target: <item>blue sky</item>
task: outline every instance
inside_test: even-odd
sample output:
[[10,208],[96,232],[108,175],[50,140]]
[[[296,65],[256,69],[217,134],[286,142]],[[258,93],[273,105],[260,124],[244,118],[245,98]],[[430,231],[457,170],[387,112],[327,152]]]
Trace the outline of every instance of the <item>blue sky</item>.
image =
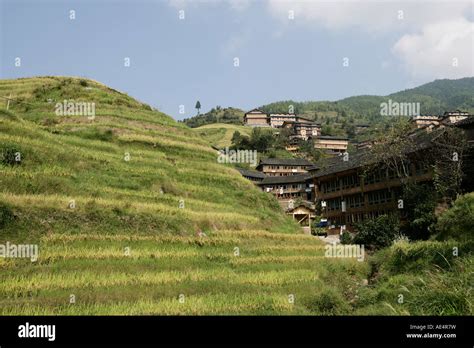
[[[0,78],[11,78],[50,75],[81,76],[97,80],[154,106],[177,119],[194,116],[196,100],[200,100],[204,112],[217,105],[238,107],[245,109],[280,100],[333,100],[360,94],[386,94],[411,87],[440,78],[456,78],[473,76],[474,46],[473,2],[467,1],[339,1],[334,2],[267,0],[209,0],[205,1],[157,0],[114,1],[110,0],[55,1],[1,0]],[[123,66],[125,57],[130,58],[130,67]],[[185,105],[185,114],[179,114],[179,105]],[[16,57],[21,58],[21,66],[15,67]],[[70,19],[70,10],[75,11],[75,19]],[[239,67],[234,66],[234,58],[239,58]],[[348,58],[348,66],[343,66],[344,58]],[[180,11],[184,11],[184,19],[179,18]]]

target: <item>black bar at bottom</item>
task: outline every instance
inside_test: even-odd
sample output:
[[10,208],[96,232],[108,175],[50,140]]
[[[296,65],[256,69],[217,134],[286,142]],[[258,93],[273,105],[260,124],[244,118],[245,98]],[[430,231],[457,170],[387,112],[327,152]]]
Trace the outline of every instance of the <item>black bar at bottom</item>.
[[[474,342],[474,317],[372,317],[293,317],[289,316],[269,317],[241,317],[229,316],[207,317],[144,316],[134,317],[115,316],[109,317],[99,316],[75,317],[51,316],[23,317],[0,317],[0,348],[31,345],[38,346],[73,344],[96,344],[100,345],[115,344],[129,344],[134,346],[149,344],[190,344],[194,345],[205,344],[267,344],[271,345],[278,344],[372,345],[378,344],[429,346],[447,345],[451,347],[460,346],[472,347]],[[52,340],[52,328],[43,325],[54,325],[54,340]],[[18,337],[42,334],[47,337]]]

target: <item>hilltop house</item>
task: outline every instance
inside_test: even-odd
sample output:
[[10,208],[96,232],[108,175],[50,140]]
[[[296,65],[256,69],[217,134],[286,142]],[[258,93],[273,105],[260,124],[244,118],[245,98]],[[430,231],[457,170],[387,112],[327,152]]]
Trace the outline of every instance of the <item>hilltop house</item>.
[[254,109],[244,114],[244,119],[243,117],[244,123],[245,125],[255,127],[268,127],[270,126],[268,120],[268,115],[262,111],[258,109]]
[[469,113],[460,111],[461,110],[455,110],[457,111],[446,112],[442,115],[424,115],[414,116],[409,120],[413,124],[414,128],[426,128],[430,130],[439,126],[452,125],[456,123],[469,117]]
[[289,122],[304,123],[310,124],[314,123],[313,121],[302,117],[295,114],[283,113],[274,113],[268,114],[258,109],[254,109],[244,114],[244,125],[248,126],[257,127],[264,127],[281,128],[285,122]]
[[270,114],[269,117],[269,122],[271,127],[274,128],[278,128],[282,126],[284,122],[294,122],[299,118],[294,114]]
[[318,136],[314,141],[314,147],[317,149],[323,150],[330,154],[336,155],[347,151],[349,141],[347,137],[331,136]]
[[291,134],[290,138],[295,138],[304,140],[308,140],[309,138],[313,138],[317,137],[321,135],[321,125],[310,121],[286,121],[282,124],[282,128],[289,129],[291,130]]

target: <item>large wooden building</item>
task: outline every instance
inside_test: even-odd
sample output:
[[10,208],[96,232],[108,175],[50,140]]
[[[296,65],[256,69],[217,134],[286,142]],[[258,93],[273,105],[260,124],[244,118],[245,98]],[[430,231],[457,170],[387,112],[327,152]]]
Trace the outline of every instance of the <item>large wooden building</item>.
[[304,121],[305,122],[297,121],[286,121],[282,124],[282,128],[290,129],[291,133],[290,138],[294,138],[298,139],[307,140],[311,138],[315,138],[321,135],[321,125],[317,123]]
[[298,117],[294,114],[270,114],[269,117],[270,126],[273,128],[279,128],[282,126],[284,122],[294,122],[296,121]]
[[459,122],[469,117],[469,113],[460,111],[459,109],[455,111],[446,112],[442,115],[422,115],[414,116],[409,120],[415,128],[422,128],[433,129],[439,126],[447,126],[454,125]]
[[[369,150],[365,149],[351,154],[348,161],[344,161],[342,157],[332,158],[325,168],[320,169],[315,175],[315,193],[318,201],[317,205],[321,207],[321,214],[333,224],[338,225],[348,225],[385,214],[397,209],[397,202],[401,195],[401,182],[395,172],[381,166],[367,173],[365,168],[371,164],[372,158]],[[410,166],[410,173],[414,180],[421,182],[431,180],[431,174],[427,168],[420,167],[417,162],[413,161]]]
[[273,194],[279,201],[281,206],[286,209],[291,206],[290,202],[301,201],[310,204],[314,201],[314,190],[313,175],[308,173],[304,174],[283,176],[268,176],[258,183],[256,184],[261,187],[263,191]]
[[258,109],[254,109],[244,114],[244,124],[253,127],[269,127],[268,115],[262,111]]
[[[399,201],[402,195],[402,181],[394,171],[375,161],[370,148],[362,148],[351,154],[346,162],[342,156],[328,159],[314,175],[316,204],[322,216],[335,225],[352,225],[358,222],[396,211],[400,212],[403,219],[403,210],[399,210]],[[442,133],[432,131],[428,133],[421,129],[406,135],[413,138],[414,147],[407,152],[409,163],[407,180],[419,184],[432,182],[433,174],[431,165],[424,160],[426,156],[426,150],[434,146],[439,146],[434,140]],[[462,129],[469,140],[470,147],[463,159],[463,170],[465,174],[463,185],[465,190],[472,191],[474,185],[473,180],[474,170],[471,164],[474,153],[474,118],[468,118],[454,124],[456,128]],[[438,131],[443,127],[439,126]]]
[[329,154],[337,155],[337,154],[346,152],[348,147],[349,142],[348,138],[344,137],[334,136],[318,136],[314,141],[314,147],[317,149],[322,150]]
[[294,158],[285,159],[279,158],[269,158],[265,159],[262,159],[255,169],[261,172],[268,176],[288,176],[302,174],[307,172],[307,168],[313,165],[312,163],[304,159]]

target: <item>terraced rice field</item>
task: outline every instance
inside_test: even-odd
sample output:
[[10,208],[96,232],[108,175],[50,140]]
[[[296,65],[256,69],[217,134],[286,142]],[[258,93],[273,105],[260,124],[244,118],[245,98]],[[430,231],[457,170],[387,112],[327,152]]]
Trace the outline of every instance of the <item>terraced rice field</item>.
[[[354,261],[327,260],[323,256],[323,244],[313,237],[303,235],[299,226],[284,214],[272,196],[260,191],[231,167],[217,163],[217,153],[195,132],[165,115],[121,93],[93,81],[68,78],[45,77],[41,78],[0,81],[0,95],[15,98],[8,111],[0,110],[0,153],[20,152],[21,163],[0,163],[0,244],[12,243],[37,244],[40,248],[36,263],[26,259],[0,258],[0,314],[283,314],[340,313],[349,311],[341,289],[359,284],[365,275],[365,265]],[[95,102],[96,114],[94,120],[82,115],[57,116],[54,104],[65,101]],[[333,293],[329,306],[319,296]]]
[[198,127],[193,129],[194,132],[203,138],[208,140],[211,145],[221,149],[232,145],[232,136],[237,130],[241,135],[250,136],[252,128],[246,126],[231,124],[217,123],[215,124],[210,124]]
[[[312,237],[301,235],[275,234],[263,231],[248,231],[244,233],[233,231],[222,231],[199,237],[167,235],[120,235],[79,234],[75,235],[53,234],[40,238],[40,257],[37,262],[10,259],[2,262],[2,272],[0,276],[0,314],[29,314],[33,315],[52,314],[229,314],[325,314],[313,302],[327,290],[332,268],[353,272],[362,266],[356,261],[332,261],[324,258],[324,246]],[[359,283],[361,278],[354,274],[348,283]],[[75,303],[70,303],[72,294],[75,298]]]
[[[33,244],[39,247],[38,260],[0,257],[0,315],[45,314],[85,315],[113,314],[193,314],[344,315],[348,314],[377,315],[417,314],[424,315],[472,315],[472,241],[435,241],[397,244],[369,257],[371,262],[325,257],[324,244],[316,238],[304,235],[300,227],[283,213],[277,201],[270,195],[259,190],[232,167],[217,163],[217,152],[210,147],[209,140],[171,118],[121,93],[94,81],[71,78],[46,77],[0,81],[0,96],[13,97],[8,111],[0,103],[0,247],[10,244]],[[65,101],[95,103],[96,114],[93,120],[83,115],[56,115],[55,103]],[[21,161],[12,160],[17,153],[21,153]],[[451,252],[455,246],[459,252],[459,258]],[[398,301],[400,294],[404,294],[404,303]]]

